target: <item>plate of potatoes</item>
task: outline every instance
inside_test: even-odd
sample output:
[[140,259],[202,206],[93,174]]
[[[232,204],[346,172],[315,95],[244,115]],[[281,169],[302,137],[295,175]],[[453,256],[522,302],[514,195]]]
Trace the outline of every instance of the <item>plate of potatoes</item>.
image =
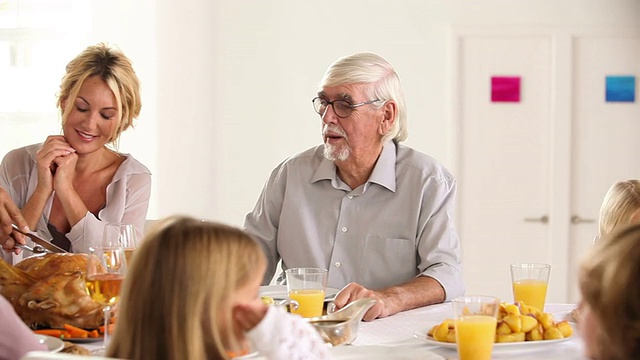
[[[496,335],[493,351],[496,352],[518,350],[531,350],[538,347],[543,348],[553,344],[567,341],[574,336],[575,324],[567,321],[555,321],[552,314],[543,312],[534,307],[528,306],[521,302],[517,302],[512,304],[500,303],[500,309],[497,320]],[[441,323],[432,324],[424,329],[415,331],[414,336],[431,344],[456,350],[454,319],[444,319]]]

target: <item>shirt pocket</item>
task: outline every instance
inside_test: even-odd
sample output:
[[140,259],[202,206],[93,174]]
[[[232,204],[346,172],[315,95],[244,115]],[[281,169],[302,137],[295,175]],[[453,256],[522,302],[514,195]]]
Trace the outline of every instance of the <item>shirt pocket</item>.
[[410,280],[417,275],[416,250],[415,244],[413,240],[397,238],[389,238],[376,235],[370,235],[365,238],[365,242],[362,257],[362,263],[363,285],[369,287],[376,289],[400,284]]

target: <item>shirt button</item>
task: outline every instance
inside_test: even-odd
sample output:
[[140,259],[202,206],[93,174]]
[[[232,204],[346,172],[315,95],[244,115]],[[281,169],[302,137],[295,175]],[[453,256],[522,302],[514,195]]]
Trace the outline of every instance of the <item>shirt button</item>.
[[340,268],[342,264],[339,262],[337,262],[334,264],[336,268]]
[[344,234],[345,233],[348,231],[348,228],[346,227],[342,227],[341,230]]
[[353,195],[348,195],[348,198],[351,199],[353,198]]

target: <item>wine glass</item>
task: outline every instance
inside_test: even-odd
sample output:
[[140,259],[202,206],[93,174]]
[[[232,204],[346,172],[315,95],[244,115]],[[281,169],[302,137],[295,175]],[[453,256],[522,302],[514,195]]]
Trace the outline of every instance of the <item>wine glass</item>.
[[[106,225],[104,238],[109,240],[104,241],[110,241],[109,245],[119,244],[124,250],[125,257],[127,262],[127,265],[130,266],[134,251],[137,247],[138,243],[138,239],[136,231],[132,224],[123,224],[111,223]],[[103,240],[103,245],[107,245],[104,242]]]
[[124,249],[117,241],[113,241],[113,232],[108,232],[105,227],[105,231],[102,245],[90,248],[89,253],[86,277],[86,285],[87,291],[94,301],[104,306],[104,315],[105,323],[103,347],[94,351],[93,354],[103,354],[108,346],[109,338],[109,331],[111,308],[117,304],[120,298],[120,291],[122,283],[126,274],[127,268]]

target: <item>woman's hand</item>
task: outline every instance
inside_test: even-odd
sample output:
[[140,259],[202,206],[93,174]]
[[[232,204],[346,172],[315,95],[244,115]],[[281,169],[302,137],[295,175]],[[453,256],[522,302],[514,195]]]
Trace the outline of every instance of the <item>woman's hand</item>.
[[36,157],[38,173],[38,180],[37,191],[43,192],[45,194],[50,194],[54,189],[53,179],[59,165],[56,160],[61,157],[67,156],[73,154],[75,155],[75,151],[67,142],[63,136],[59,135],[53,135],[48,137],[47,137],[41,149],[37,152]]
[[55,174],[53,178],[53,188],[57,193],[64,194],[68,191],[73,189],[73,180],[74,178],[76,165],[78,158],[77,154],[75,152],[71,152],[71,153],[58,157],[54,159],[54,163],[56,166],[56,170]]

